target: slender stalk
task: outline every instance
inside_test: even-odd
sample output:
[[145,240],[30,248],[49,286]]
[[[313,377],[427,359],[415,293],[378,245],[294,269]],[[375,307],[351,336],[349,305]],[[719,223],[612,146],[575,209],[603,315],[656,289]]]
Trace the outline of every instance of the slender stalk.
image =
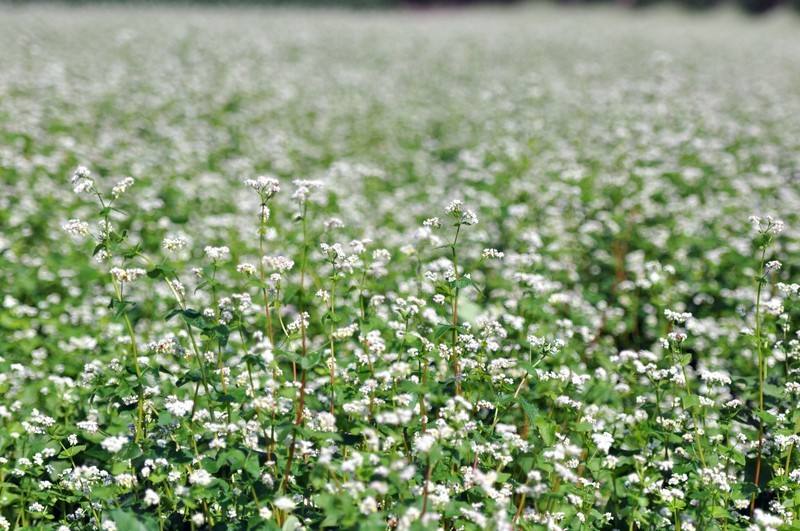
[[[207,374],[203,357],[201,354],[191,327],[188,322],[184,321],[185,327],[191,343],[193,354],[197,361],[198,368],[202,379],[196,383],[193,398],[193,405],[189,421],[193,421],[197,406],[197,399],[199,392],[199,388],[202,382],[206,396],[210,396]],[[187,310],[185,298],[176,289],[171,280],[180,284],[180,279],[177,274],[173,274],[174,279],[169,279],[165,274],[164,282],[172,293],[181,310]],[[137,255],[149,266],[156,265],[146,254],[140,253]]]
[[365,267],[362,272],[362,274],[359,285],[359,301],[360,313],[362,328],[366,318],[366,311],[364,303],[364,298],[366,278],[367,272]]
[[332,416],[335,411],[335,377],[336,365],[334,337],[335,321],[335,307],[336,285],[336,271],[334,267],[330,300],[330,341],[330,357],[329,361],[330,371],[330,412]]
[[[300,317],[301,339],[302,358],[305,359],[307,354],[307,334],[303,309],[305,305],[305,282],[308,248],[307,223],[307,201],[303,205],[302,223],[303,241],[303,248],[301,272],[300,287]],[[301,375],[299,398],[296,405],[295,414],[295,426],[298,427],[303,423],[303,412],[305,405],[305,399],[307,371],[303,368]],[[297,436],[297,429],[294,429],[288,452],[286,466],[280,488],[281,491],[286,487],[291,470],[292,463],[295,452]],[[293,361],[293,369],[296,381],[296,365]]]
[[422,507],[421,516],[426,515],[429,493],[429,486],[432,469],[430,459],[428,455],[427,460],[425,478],[423,488],[423,503]]
[[[134,438],[135,442],[139,442],[142,438],[143,434],[144,414],[144,400],[142,382],[142,374],[138,359],[138,350],[136,346],[136,340],[133,326],[127,313],[123,311],[122,315],[131,341],[131,355],[133,359],[133,363],[137,377],[137,415],[135,423],[135,434]],[[110,232],[109,211],[113,202],[106,203],[99,191],[92,187],[92,190],[97,197],[103,210],[103,228],[102,241],[107,244],[110,238]],[[123,303],[123,288],[121,284],[117,282],[113,275],[111,275],[112,283],[118,302]]]
[[[706,467],[702,442],[700,440],[700,433],[699,431],[701,423],[700,419],[693,411],[689,411],[694,424],[694,444],[695,444],[697,453],[703,467]],[[681,366],[684,382],[684,387],[687,397],[693,394],[689,386],[685,367],[682,363]]]
[[[759,489],[762,460],[762,456],[764,433],[764,423],[763,418],[765,409],[764,400],[765,374],[765,362],[762,343],[761,302],[762,290],[765,281],[764,272],[764,268],[767,245],[762,246],[759,271],[759,276],[757,284],[755,315],[755,338],[758,357],[759,401],[759,410],[761,414],[759,417],[758,446],[755,468],[754,481],[757,489]],[[752,516],[755,510],[756,494],[754,491],[751,500],[750,511]]]
[[[266,273],[264,265],[265,240],[268,218],[266,214],[267,210],[266,200],[262,198],[259,220],[259,277],[265,315],[265,333],[270,342],[271,347],[275,347],[275,340],[268,288],[266,282]],[[269,441],[271,446],[275,444],[275,414],[273,410]],[[277,371],[273,366],[272,375],[273,381],[277,381]],[[273,385],[273,398],[276,399],[276,391]],[[282,330],[283,325],[281,321]]]
[[[259,264],[259,272],[260,282],[265,311],[265,332],[270,341],[271,345],[274,346],[274,336],[268,291],[266,284],[266,274],[263,261],[267,220],[264,215],[260,216],[259,237],[259,251],[260,255]],[[262,203],[262,210],[265,206]]]
[[[101,526],[101,521],[99,516],[96,510],[92,504],[91,499],[88,492],[86,493],[88,504],[89,506],[98,528]],[[69,458],[73,471],[77,468],[76,464],[71,455]],[[63,451],[68,450],[60,440],[58,442],[61,447]]]
[[[123,312],[123,318],[130,338],[131,344],[130,352],[137,378],[137,416],[135,424],[135,442],[140,442],[143,436],[144,412],[144,399],[142,383],[142,373],[138,358],[138,350],[136,344],[136,339],[133,326],[127,313]],[[123,304],[123,294],[122,287],[112,275],[112,282],[118,301]]]
[[425,396],[424,389],[427,385],[427,360],[424,361],[424,350],[421,354],[420,362],[421,368],[421,384],[424,392],[420,392],[419,402],[419,406],[421,421],[421,432],[425,434],[427,427],[427,412],[425,402]]
[[452,349],[451,353],[455,380],[455,395],[461,395],[461,375],[460,364],[457,352],[458,328],[458,309],[459,289],[457,283],[459,279],[458,268],[457,244],[460,231],[461,223],[456,224],[456,230],[451,248],[455,279],[454,294],[452,302]]
[[[227,396],[227,384],[223,359],[223,351],[221,342],[217,341],[217,370],[219,374],[219,378],[223,393]],[[216,285],[217,263],[214,261],[212,271],[211,284],[213,307],[215,314],[218,320],[220,313]],[[232,417],[231,405],[229,401],[225,401],[225,407],[228,421],[230,422]]]
[[[246,367],[248,379],[251,394],[254,400],[256,396],[256,388],[254,384],[254,380],[252,370],[252,364],[249,358],[249,354],[246,344],[246,342],[243,331],[243,325],[240,315],[239,333],[243,346],[245,350],[245,354],[248,358],[246,362]],[[262,411],[260,407],[256,406],[254,402],[254,409],[260,425],[262,426],[262,433],[266,442],[271,440],[267,433],[266,428],[263,427]]]
[[[307,372],[304,368],[301,372],[301,381],[299,397],[296,412],[295,424],[299,426],[302,424],[304,411],[306,384]],[[307,339],[306,328],[301,316],[302,356],[305,358],[307,354]]]

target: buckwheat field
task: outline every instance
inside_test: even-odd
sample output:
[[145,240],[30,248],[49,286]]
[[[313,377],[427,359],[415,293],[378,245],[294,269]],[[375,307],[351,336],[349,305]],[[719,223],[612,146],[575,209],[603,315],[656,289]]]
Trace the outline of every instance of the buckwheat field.
[[680,12],[526,7],[458,11],[370,12],[140,7],[2,7],[0,18],[0,529],[146,531],[175,529],[556,530],[800,530],[800,119],[800,21],[785,14],[752,21],[725,11],[694,17]]

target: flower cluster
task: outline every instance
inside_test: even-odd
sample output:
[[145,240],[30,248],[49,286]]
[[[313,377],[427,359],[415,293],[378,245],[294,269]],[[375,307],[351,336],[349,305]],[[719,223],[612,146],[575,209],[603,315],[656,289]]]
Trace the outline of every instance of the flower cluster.
[[[192,529],[541,530],[800,529],[800,255],[800,169],[795,27],[770,24],[770,39],[731,17],[697,20],[676,37],[656,13],[641,28],[602,11],[577,18],[522,8],[479,20],[477,13],[419,24],[414,16],[338,14],[336,28],[319,13],[202,12],[157,11],[160,16],[86,7],[79,17],[9,9],[0,20],[0,286],[0,528],[70,531]],[[720,36],[737,35],[734,47]]]

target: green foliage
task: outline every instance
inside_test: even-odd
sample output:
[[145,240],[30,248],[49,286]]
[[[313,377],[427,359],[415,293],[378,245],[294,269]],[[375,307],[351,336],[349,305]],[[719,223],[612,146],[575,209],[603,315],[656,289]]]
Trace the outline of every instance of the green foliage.
[[796,323],[800,206],[797,147],[800,136],[796,27],[771,20],[769,41],[758,27],[727,15],[693,20],[676,13],[643,13],[635,20],[602,10],[578,16],[544,8],[466,13],[457,17],[310,12],[55,9],[8,11],[0,19],[0,512],[0,529],[84,530],[509,529],[796,529],[800,524],[800,345]]

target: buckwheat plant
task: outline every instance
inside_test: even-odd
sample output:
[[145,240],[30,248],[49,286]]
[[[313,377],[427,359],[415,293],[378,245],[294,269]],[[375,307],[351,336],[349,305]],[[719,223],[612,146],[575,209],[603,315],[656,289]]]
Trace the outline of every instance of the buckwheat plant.
[[651,11],[631,17],[599,8],[576,17],[553,7],[519,6],[443,17],[420,14],[147,8],[0,8],[0,446],[0,530],[90,531],[363,529],[396,531],[787,530],[800,529],[800,272],[799,44],[795,24],[777,17],[755,23],[720,12],[689,21],[687,14]]

